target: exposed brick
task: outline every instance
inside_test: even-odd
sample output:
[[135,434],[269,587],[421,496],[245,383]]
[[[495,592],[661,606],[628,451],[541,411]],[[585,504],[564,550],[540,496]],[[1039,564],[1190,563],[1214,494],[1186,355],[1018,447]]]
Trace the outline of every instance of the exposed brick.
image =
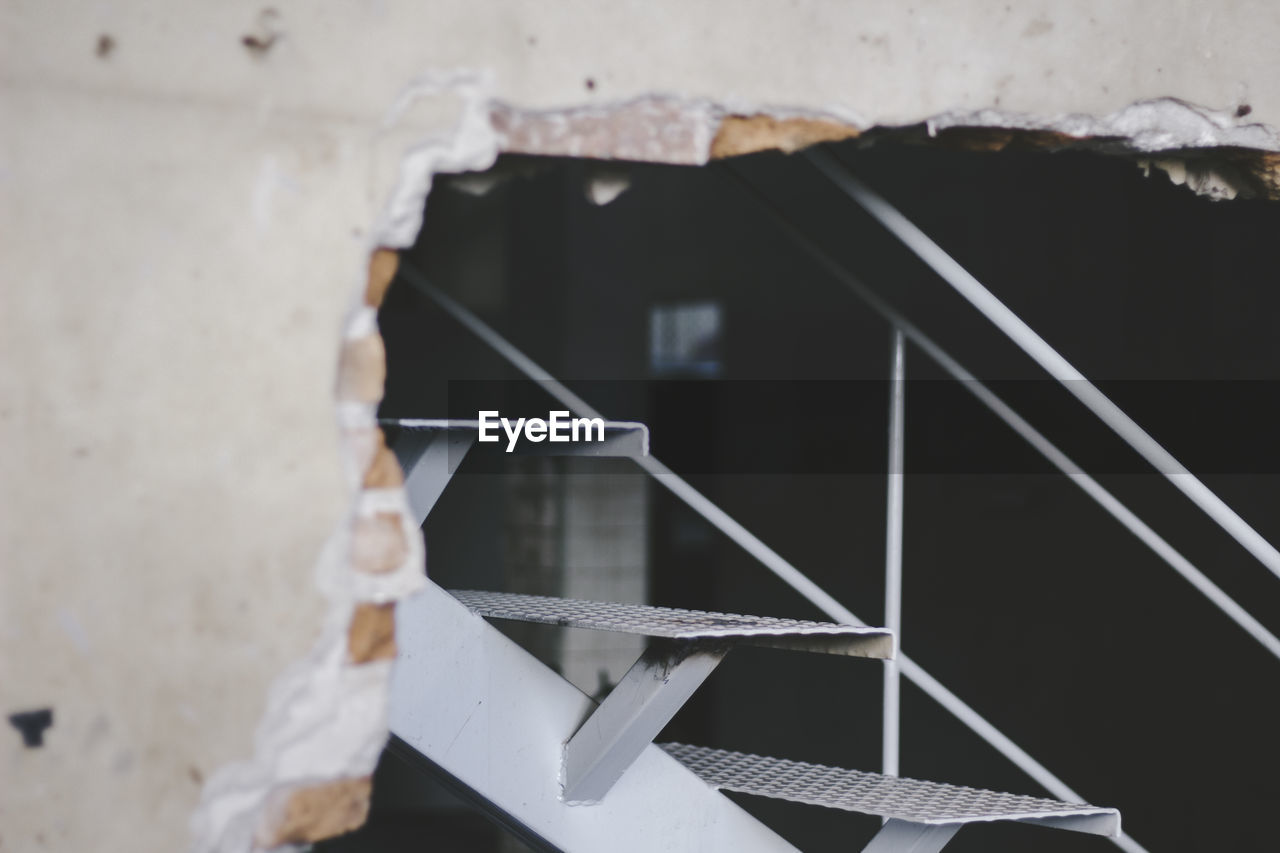
[[384,437],[379,429],[377,441],[377,448],[374,452],[371,463],[366,472],[363,483],[365,488],[397,488],[403,485],[403,473],[398,461],[393,452],[386,446]]
[[774,149],[789,153],[818,143],[836,141],[858,136],[860,132],[857,128],[834,120],[799,117],[781,118],[763,114],[727,116],[722,120],[711,145],[711,158],[721,158]]
[[379,248],[373,252],[370,259],[368,279],[365,295],[366,304],[376,308],[380,306],[390,285],[398,269],[399,256],[396,251],[385,248]]
[[372,777],[344,779],[291,791],[278,809],[271,810],[272,824],[258,833],[258,845],[268,849],[287,844],[313,843],[354,830],[364,823],[368,814],[372,784]]
[[379,604],[362,603],[356,606],[348,629],[348,651],[352,663],[363,663],[394,658],[396,653],[395,628],[395,603]]

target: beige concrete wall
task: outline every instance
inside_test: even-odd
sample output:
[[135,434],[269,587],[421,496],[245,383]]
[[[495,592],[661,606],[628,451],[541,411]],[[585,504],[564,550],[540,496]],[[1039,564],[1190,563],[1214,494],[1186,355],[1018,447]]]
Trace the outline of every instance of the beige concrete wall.
[[[428,170],[484,164],[504,141],[472,112],[465,134],[453,133],[461,102],[452,93],[401,101],[421,73],[461,68],[490,75],[470,96],[499,98],[524,109],[601,105],[661,92],[711,122],[692,131],[698,160],[724,114],[769,109],[828,116],[853,128],[913,122],[1018,125],[1086,134],[1112,130],[1158,148],[1235,143],[1276,150],[1278,17],[1268,2],[905,3],[869,2],[593,4],[379,0],[347,3],[253,2],[0,2],[0,632],[0,713],[51,706],[56,720],[41,749],[25,749],[13,729],[0,734],[0,850],[181,850],[205,780],[230,762],[199,813],[205,847],[245,850],[264,825],[257,810],[266,792],[368,773],[378,742],[387,661],[354,661],[345,634],[356,604],[391,600],[411,588],[415,550],[394,551],[381,576],[360,580],[352,566],[370,555],[350,541],[398,506],[394,477],[366,481],[371,401],[349,387],[339,430],[333,390],[341,340],[371,341],[371,309],[361,303],[370,248],[411,241]],[[1172,96],[1220,113],[1170,108],[1125,111],[1135,101]],[[411,143],[436,140],[405,162]]]

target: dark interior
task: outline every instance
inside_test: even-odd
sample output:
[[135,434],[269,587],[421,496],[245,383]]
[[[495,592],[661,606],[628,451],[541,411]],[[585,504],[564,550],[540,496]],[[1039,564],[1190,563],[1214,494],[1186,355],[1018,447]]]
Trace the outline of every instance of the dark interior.
[[[603,207],[589,202],[583,186],[602,176],[600,163],[536,158],[501,159],[488,192],[475,196],[475,176],[437,178],[418,244],[403,258],[611,418],[642,420],[652,429],[652,451],[867,622],[882,620],[890,326],[777,227],[770,205],[1009,401],[1271,630],[1280,632],[1280,603],[1267,570],[1096,421],[1022,352],[801,156],[768,153],[697,168],[619,163],[631,186]],[[1092,803],[1120,808],[1126,828],[1153,850],[1269,849],[1266,821],[1231,821],[1233,812],[1264,813],[1280,796],[1274,773],[1277,661],[912,345],[907,352],[903,649]],[[1258,201],[1210,202],[1120,159],[1081,153],[978,153],[923,146],[845,143],[828,149],[941,245],[1271,541],[1280,540],[1280,468],[1273,434],[1280,379],[1280,296],[1273,257],[1280,205]],[[881,666],[825,657],[746,649],[732,654],[668,727],[662,738],[875,771],[880,763]],[[519,397],[520,374],[401,279],[379,313],[390,363],[382,417],[474,417],[476,399]],[[814,619],[822,614],[656,484],[647,491],[650,604]],[[379,770],[370,825],[317,850],[517,850],[518,843],[474,806],[389,750]],[[503,515],[510,510],[502,457],[468,458],[425,526],[429,576],[444,587],[504,588]],[[902,769],[906,776],[1043,796],[1036,784],[909,683],[903,685]],[[876,819],[773,801],[734,797],[804,851],[856,850],[876,830]],[[1111,850],[1106,839],[1004,824],[965,828],[948,847],[955,852]],[[657,358],[652,330],[663,312],[714,305],[715,331],[693,355]]]

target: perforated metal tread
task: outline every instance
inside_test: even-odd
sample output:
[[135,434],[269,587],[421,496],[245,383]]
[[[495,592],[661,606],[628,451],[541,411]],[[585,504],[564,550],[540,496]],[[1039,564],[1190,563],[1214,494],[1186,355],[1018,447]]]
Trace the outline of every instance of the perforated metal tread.
[[[562,456],[633,457],[649,455],[649,431],[646,425],[635,422],[603,421],[603,440],[558,441],[552,442],[547,439],[532,442],[521,436],[512,449],[513,455],[532,456]],[[380,419],[379,424],[388,432],[388,443],[394,445],[398,433],[422,434],[426,433],[479,434],[479,420],[435,419]],[[496,434],[500,440],[493,443],[476,443],[476,447],[492,449],[497,452],[505,452],[509,439],[500,425],[491,435]],[[600,434],[593,428],[589,434],[593,436]]]
[[510,593],[466,590],[450,592],[466,607],[486,617],[616,632],[687,641],[714,641],[851,656],[886,659],[893,655],[893,636],[889,629],[769,617],[751,616],[608,602],[597,602]]
[[872,773],[670,742],[659,746],[709,784],[719,789],[822,806],[924,824],[958,824],[993,821],[1015,821],[1050,824],[1062,828],[1102,835],[1115,835],[1119,830],[1119,812],[1111,809]]

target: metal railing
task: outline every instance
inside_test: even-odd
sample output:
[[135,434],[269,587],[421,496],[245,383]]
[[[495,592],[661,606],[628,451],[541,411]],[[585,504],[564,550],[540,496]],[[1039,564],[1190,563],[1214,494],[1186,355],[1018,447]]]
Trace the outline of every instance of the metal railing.
[[[879,314],[973,395],[1209,600],[1272,654],[1280,659],[1280,640],[1125,505],[1009,406],[913,323],[858,278],[784,215],[748,181],[735,173],[745,190],[782,231],[823,269]],[[1177,485],[1185,478],[1165,471],[1167,477]],[[877,196],[882,209],[894,210]],[[929,239],[916,229],[921,239]],[[1182,470],[1186,469],[1174,460],[1174,464]],[[1195,479],[1189,472],[1184,477]]]
[[[795,225],[747,180],[734,173],[775,224],[817,263],[889,322],[892,328],[886,547],[885,624],[900,637],[904,479],[905,353],[907,340],[919,348],[1260,644],[1280,659],[1280,640],[1142,520],[919,329]],[[1256,558],[1280,576],[1280,553],[1029,327],[903,215],[855,178],[829,153],[815,148],[804,155],[824,174],[912,250]],[[882,758],[884,773],[898,773],[899,721],[899,675],[908,679],[1054,796],[1066,801],[1084,802],[1082,797],[899,649],[896,660],[885,665]],[[843,623],[866,624],[822,588],[654,456],[634,460],[646,472],[829,617]],[[579,417],[605,417],[462,305],[440,290],[409,264],[401,264],[400,275],[530,379],[535,381]],[[1146,853],[1145,848],[1123,832],[1111,841],[1130,853]]]
[[823,149],[811,149],[805,155],[818,170],[902,242],[1095,415],[1275,575],[1280,578],[1280,552],[1243,519],[1002,302],[899,211],[855,177],[839,160]]
[[[654,456],[636,458],[636,463],[676,496],[830,618],[841,623],[863,625],[868,624]],[[1054,796],[1064,801],[1082,803],[1085,799],[914,661],[899,648],[895,663],[900,673]],[[431,283],[413,267],[402,263],[399,275],[428,297],[527,377],[538,383],[562,404],[581,417],[605,417],[471,312]],[[1148,853],[1143,847],[1127,835],[1122,834],[1109,840],[1130,853]]]
[[[892,335],[887,488],[885,580],[885,627],[893,631],[896,641],[901,643],[902,580],[905,476],[904,471],[905,436],[905,369],[906,341],[901,331],[895,328]],[[884,664],[882,727],[882,771],[888,775],[899,775],[900,699],[900,676],[898,663],[891,659]]]

